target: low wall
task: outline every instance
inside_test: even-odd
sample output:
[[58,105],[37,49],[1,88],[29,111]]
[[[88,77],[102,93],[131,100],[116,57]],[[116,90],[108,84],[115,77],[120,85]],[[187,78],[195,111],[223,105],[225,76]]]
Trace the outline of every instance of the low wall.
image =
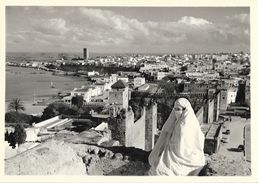
[[39,128],[49,124],[55,121],[60,119],[60,116],[56,116],[54,117],[49,119],[36,124],[33,126]]
[[62,124],[66,124],[64,123],[69,122],[71,121],[67,118],[66,118],[62,120],[61,120],[58,122],[46,127],[48,129],[52,128],[56,126],[60,126]]
[[219,150],[221,144],[222,134],[222,129],[223,131],[222,125],[220,125],[217,130],[217,132],[215,136],[216,144],[214,152],[217,153]]
[[210,155],[214,153],[214,150],[216,146],[216,140],[215,142],[214,138],[205,138],[204,149],[204,153],[209,154]]
[[210,154],[217,153],[220,147],[222,135],[222,129],[223,131],[222,125],[216,124],[212,124],[206,135],[205,139],[204,150],[205,153]]

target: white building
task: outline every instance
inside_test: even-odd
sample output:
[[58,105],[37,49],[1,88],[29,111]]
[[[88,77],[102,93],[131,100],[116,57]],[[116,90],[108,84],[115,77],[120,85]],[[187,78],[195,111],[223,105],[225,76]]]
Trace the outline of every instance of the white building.
[[140,70],[138,71],[143,72],[153,72],[153,71],[157,72],[161,70],[166,68],[168,69],[169,67],[165,64],[144,64],[144,66],[140,68]]
[[237,87],[238,85],[239,79],[237,78],[232,78],[228,79],[221,79],[221,88],[226,88]]
[[134,87],[138,87],[145,84],[145,78],[141,77],[137,77],[135,78],[134,79]]
[[161,80],[170,73],[166,72],[158,72],[157,75],[157,80]]
[[100,89],[101,93],[99,94],[103,94],[106,90],[107,91],[111,90],[111,85],[114,83],[106,83],[102,82],[104,83],[97,83],[94,85],[93,86]]
[[32,65],[32,67],[39,67],[40,65],[40,63],[38,62],[33,62]]
[[71,100],[72,96],[66,96],[62,98],[62,101],[67,104],[71,104]]
[[118,78],[118,75],[116,74],[111,74],[110,79],[110,83],[115,84],[113,83],[117,82]]
[[214,73],[205,73],[204,76],[205,79],[215,79],[221,77],[218,75],[220,74],[216,72]]
[[203,73],[197,72],[187,72],[184,74],[188,77],[203,77]]
[[237,92],[237,88],[230,88],[229,90],[228,88],[228,93],[227,104],[235,103]]
[[227,110],[227,107],[230,105],[228,104],[235,103],[237,92],[237,88],[232,88],[234,87],[227,89],[225,89],[221,90],[221,100],[220,109],[223,110]]
[[97,96],[102,94],[101,87],[95,87],[89,86],[91,87],[82,86],[84,87],[77,89],[79,88],[75,88],[72,92],[71,90],[71,97],[76,96],[83,96],[84,102],[88,103],[89,102],[90,102],[92,96]]
[[109,82],[110,81],[110,77],[106,76],[94,76],[92,77],[91,78],[91,79],[96,81],[96,83]]
[[90,72],[88,72],[88,76],[100,75],[99,74],[99,73],[94,71]]
[[128,77],[121,77],[121,76],[117,78],[117,80],[121,80],[125,82],[126,83],[128,83],[129,80]]
[[218,60],[216,61],[221,61],[228,60],[229,59],[229,55],[225,54],[227,55],[223,54],[221,55],[213,55],[212,58]]
[[180,70],[180,66],[176,65],[177,66],[171,66],[169,67],[169,71],[171,71],[175,73],[179,72]]

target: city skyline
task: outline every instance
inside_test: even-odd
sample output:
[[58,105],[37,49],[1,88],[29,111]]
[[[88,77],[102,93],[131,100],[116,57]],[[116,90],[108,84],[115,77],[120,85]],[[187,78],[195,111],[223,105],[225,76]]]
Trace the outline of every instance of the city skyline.
[[174,53],[227,52],[250,52],[250,37],[249,8],[245,7],[215,7],[209,8],[205,7],[201,8],[188,7],[184,8],[178,7],[77,7],[9,7],[6,7],[6,52],[80,52],[83,47],[87,47],[89,52],[100,53],[166,53],[170,52]]

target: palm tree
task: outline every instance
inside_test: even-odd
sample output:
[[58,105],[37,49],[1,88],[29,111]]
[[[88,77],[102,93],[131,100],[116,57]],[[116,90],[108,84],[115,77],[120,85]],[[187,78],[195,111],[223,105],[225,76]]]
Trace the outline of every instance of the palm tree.
[[25,108],[22,101],[18,98],[13,98],[15,99],[11,99],[13,100],[9,103],[8,108],[9,110],[13,110],[17,112],[20,111],[25,111]]

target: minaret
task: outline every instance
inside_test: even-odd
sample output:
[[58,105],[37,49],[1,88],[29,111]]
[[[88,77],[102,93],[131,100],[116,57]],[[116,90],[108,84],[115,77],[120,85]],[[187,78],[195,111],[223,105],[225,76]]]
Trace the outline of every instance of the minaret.
[[87,61],[89,56],[88,49],[87,48],[83,48],[83,57],[84,61]]
[[120,80],[119,80],[111,86],[112,90],[109,93],[109,98],[110,112],[110,116],[116,117],[120,110],[124,108],[125,109],[127,110],[128,108],[129,99],[128,96],[128,86],[124,81]]

